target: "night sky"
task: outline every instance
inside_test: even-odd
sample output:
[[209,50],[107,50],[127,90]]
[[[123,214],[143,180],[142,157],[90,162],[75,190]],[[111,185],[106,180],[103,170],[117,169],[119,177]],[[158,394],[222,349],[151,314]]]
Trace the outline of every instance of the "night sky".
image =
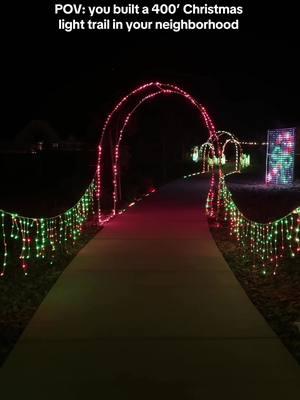
[[[4,100],[2,126],[2,140],[11,140],[33,119],[47,119],[64,136],[74,135],[84,141],[90,126],[100,126],[105,116],[120,97],[141,83],[151,80],[160,80],[177,84],[190,93],[206,106],[218,128],[234,131],[241,139],[264,138],[267,129],[286,126],[300,126],[299,103],[299,67],[297,60],[299,49],[296,15],[292,1],[267,7],[258,13],[258,5],[248,5],[240,32],[144,33],[107,33],[99,32],[57,33],[50,2],[40,2],[35,7],[27,2],[17,8],[14,4],[6,5],[6,31],[2,58],[4,65],[2,100]],[[244,6],[246,2],[235,2]]]

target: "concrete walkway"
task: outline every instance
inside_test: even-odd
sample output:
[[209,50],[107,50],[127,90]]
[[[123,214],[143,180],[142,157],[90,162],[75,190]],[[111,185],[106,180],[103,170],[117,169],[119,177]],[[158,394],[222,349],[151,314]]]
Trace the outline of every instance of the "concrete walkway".
[[247,297],[219,252],[209,232],[204,211],[207,183],[196,179],[171,183],[114,220],[89,243],[72,262],[52,289],[40,307],[2,369],[0,376],[0,396],[4,399],[29,399],[33,400],[62,399],[179,400],[192,399],[271,400],[296,399],[300,389],[300,368]]

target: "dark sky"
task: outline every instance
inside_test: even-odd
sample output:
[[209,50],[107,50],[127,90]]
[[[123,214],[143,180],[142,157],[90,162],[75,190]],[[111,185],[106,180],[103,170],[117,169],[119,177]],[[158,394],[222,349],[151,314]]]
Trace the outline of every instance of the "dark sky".
[[299,49],[295,7],[291,0],[281,4],[267,5],[265,9],[253,2],[248,6],[242,1],[237,3],[246,6],[246,16],[242,18],[242,27],[240,32],[198,32],[161,34],[155,33],[118,34],[98,32],[57,33],[51,2],[41,1],[34,5],[26,2],[22,5],[6,4],[6,29],[2,59],[4,64],[3,85],[3,139],[13,138],[31,119],[46,119],[67,135],[71,133],[83,138],[88,126],[98,119],[100,123],[118,98],[142,82],[154,79],[179,84],[207,107],[218,128],[235,131],[239,137],[250,138],[262,135],[268,128],[300,125],[299,104],[299,68],[297,61]]

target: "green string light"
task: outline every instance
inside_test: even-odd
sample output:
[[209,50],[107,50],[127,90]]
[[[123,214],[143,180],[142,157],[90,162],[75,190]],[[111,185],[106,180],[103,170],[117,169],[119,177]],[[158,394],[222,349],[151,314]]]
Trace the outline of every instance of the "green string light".
[[95,182],[93,180],[86,191],[80,199],[72,208],[61,214],[48,218],[32,218],[21,216],[17,214],[0,210],[1,215],[0,260],[2,259],[2,266],[0,270],[0,276],[4,277],[6,270],[8,260],[19,259],[22,268],[25,275],[27,275],[30,262],[35,258],[46,259],[48,256],[52,261],[59,249],[63,246],[66,251],[70,245],[74,245],[80,237],[84,225],[90,217],[94,214],[95,202]]
[[300,225],[300,207],[284,217],[277,220],[264,223],[259,223],[248,219],[240,212],[233,200],[232,195],[225,183],[224,176],[220,180],[221,191],[224,208],[223,213],[223,219],[229,223],[229,231],[230,235],[235,237],[245,250],[249,250],[253,257],[253,266],[261,265],[262,269],[262,273],[266,274],[268,268],[273,266],[272,272],[275,274],[279,264],[279,259],[287,255],[293,257],[300,253],[300,241],[299,237]]

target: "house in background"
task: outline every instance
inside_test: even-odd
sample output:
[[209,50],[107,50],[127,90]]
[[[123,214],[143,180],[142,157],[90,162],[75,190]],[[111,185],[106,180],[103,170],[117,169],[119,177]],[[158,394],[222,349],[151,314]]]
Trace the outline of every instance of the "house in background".
[[32,120],[28,125],[17,134],[13,143],[2,146],[2,151],[7,152],[35,153],[43,151],[77,151],[86,150],[88,146],[84,143],[71,135],[66,139],[62,139],[59,134],[51,125],[47,120]]
[[48,121],[44,120],[32,120],[23,130],[18,133],[15,139],[15,145],[16,149],[26,152],[34,152],[52,149],[58,147],[60,140],[58,133],[53,129]]

